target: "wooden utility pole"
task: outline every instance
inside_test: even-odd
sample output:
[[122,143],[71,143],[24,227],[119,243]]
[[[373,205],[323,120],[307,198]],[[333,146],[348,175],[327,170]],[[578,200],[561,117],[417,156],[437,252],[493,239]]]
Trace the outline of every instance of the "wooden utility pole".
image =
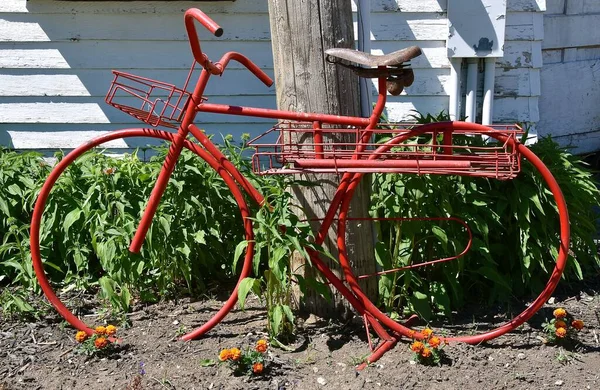
[[[354,41],[351,0],[269,0],[269,10],[278,108],[284,110],[360,116],[360,105],[358,79],[349,69],[327,63],[324,58],[324,50],[331,48],[354,48]],[[310,174],[302,178],[318,185],[313,187],[295,187],[291,189],[309,217],[321,218],[325,215],[341,177],[334,174]],[[372,224],[368,223],[348,223],[346,240],[351,263],[357,274],[375,273]],[[303,309],[323,317],[345,316],[348,312],[341,296],[334,294],[332,303],[325,302],[314,292],[308,291],[304,298]],[[366,176],[356,192],[351,207],[350,216],[368,216],[368,211],[370,180]],[[370,298],[377,297],[377,280],[369,278],[361,286]],[[324,245],[337,257],[335,222]],[[335,266],[328,262],[331,268],[335,270]],[[294,268],[298,269],[299,265],[294,263]],[[304,278],[312,276],[307,273]]]

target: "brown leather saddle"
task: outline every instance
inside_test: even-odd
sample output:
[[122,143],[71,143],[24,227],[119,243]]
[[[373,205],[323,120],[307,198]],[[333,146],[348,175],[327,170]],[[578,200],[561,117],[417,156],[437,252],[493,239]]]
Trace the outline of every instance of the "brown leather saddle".
[[360,77],[371,78],[377,78],[386,77],[386,84],[388,92],[393,95],[399,95],[402,91],[404,87],[409,86],[414,82],[414,73],[405,63],[418,56],[422,53],[421,49],[415,45],[407,48],[383,55],[374,55],[353,49],[337,48],[329,49],[325,51],[327,62],[339,64],[352,70]]

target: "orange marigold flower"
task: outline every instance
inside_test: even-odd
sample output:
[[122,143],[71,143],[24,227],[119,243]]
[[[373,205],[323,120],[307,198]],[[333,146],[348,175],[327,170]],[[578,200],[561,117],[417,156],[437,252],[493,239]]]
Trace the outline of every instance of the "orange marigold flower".
[[436,336],[432,336],[428,341],[429,346],[435,349],[436,348],[437,348],[440,346],[441,342],[440,338]]
[[219,355],[219,359],[220,361],[224,361],[228,360],[231,356],[230,350],[228,349],[222,349]]
[[567,332],[566,328],[557,328],[555,332],[556,336],[560,338],[564,338],[566,336]]
[[414,337],[416,333],[416,331],[414,330],[409,330],[408,335],[408,337],[413,338],[414,338]]
[[256,346],[255,348],[257,352],[263,353],[267,351],[268,345],[267,341],[263,339],[262,339],[258,341]]
[[95,328],[95,333],[99,335],[106,335],[106,328],[103,326],[99,326]]
[[430,349],[425,347],[421,352],[421,356],[425,358],[426,358],[430,357],[432,353]]
[[566,322],[562,320],[556,320],[554,324],[555,328],[566,328],[567,326]]
[[233,348],[231,349],[230,350],[230,358],[234,361],[236,361],[240,359],[241,355],[241,351],[237,348]]
[[258,363],[254,363],[252,367],[253,373],[258,374],[262,373],[264,367],[263,363],[257,362]]
[[219,357],[219,358],[222,362],[223,361],[227,360],[231,358],[231,353],[230,349],[224,349],[220,352]]
[[554,317],[558,319],[566,317],[566,310],[562,308],[558,308],[553,311],[553,313]]
[[112,325],[108,325],[106,328],[106,334],[110,336],[116,335],[117,329],[116,327]]
[[433,333],[433,330],[429,328],[426,328],[421,331],[422,336],[426,339],[430,337]]
[[583,329],[584,325],[584,322],[581,320],[573,320],[571,326],[572,324],[572,327],[578,330],[579,330]]
[[78,331],[76,334],[75,338],[77,342],[81,343],[88,339],[88,336],[86,332],[82,331]]
[[106,338],[102,337],[98,337],[94,342],[96,348],[101,349],[107,346],[109,342]]
[[424,345],[423,343],[419,341],[416,341],[411,344],[410,348],[413,352],[417,352],[417,353],[422,351],[424,347]]

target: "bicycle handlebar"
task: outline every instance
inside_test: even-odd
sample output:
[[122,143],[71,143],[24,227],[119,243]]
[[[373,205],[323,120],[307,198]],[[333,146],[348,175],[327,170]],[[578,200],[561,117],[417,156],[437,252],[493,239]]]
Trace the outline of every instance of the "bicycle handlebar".
[[266,86],[271,86],[273,82],[270,77],[266,74],[251,61],[246,57],[238,53],[231,52],[226,54],[223,59],[223,64],[213,64],[201,50],[200,43],[194,23],[196,21],[200,22],[204,27],[217,37],[220,37],[223,33],[223,29],[207,15],[197,8],[191,8],[186,11],[184,17],[185,26],[187,31],[190,44],[193,55],[196,61],[208,71],[213,74],[221,75],[229,60],[234,59],[242,64],[263,82]]
[[187,31],[190,44],[193,55],[196,61],[212,74],[220,74],[221,70],[212,63],[205,54],[202,53],[194,21],[196,20],[217,37],[220,37],[223,33],[223,29],[207,15],[197,8],[191,8],[186,11],[184,17],[185,26]]

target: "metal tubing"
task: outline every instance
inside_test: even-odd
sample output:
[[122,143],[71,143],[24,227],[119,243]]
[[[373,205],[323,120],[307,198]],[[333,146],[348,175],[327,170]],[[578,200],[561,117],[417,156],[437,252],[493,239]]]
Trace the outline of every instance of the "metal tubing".
[[[371,16],[370,18],[371,8],[370,0],[358,0],[357,4],[358,6],[357,15],[358,35],[357,39],[358,43],[358,50],[363,52],[370,53],[371,51],[371,41],[370,37],[371,31]],[[370,114],[372,109],[371,96],[371,80],[363,77],[359,77],[360,98],[361,108],[361,115],[366,116]]]
[[183,148],[183,144],[189,132],[187,125],[194,121],[196,114],[195,110],[189,109],[202,100],[201,97],[208,81],[211,75],[209,71],[203,69],[200,75],[199,80],[191,97],[188,103],[186,113],[173,142],[169,148],[169,150],[147,204],[135,234],[130,245],[129,250],[133,253],[139,253],[146,236],[159,203],[168,183],[169,179],[175,168],[176,163]]
[[301,168],[305,167],[316,168],[376,168],[380,167],[393,168],[412,168],[417,169],[421,168],[426,169],[430,168],[466,169],[472,166],[470,161],[440,160],[395,160],[391,159],[383,160],[355,160],[319,159],[318,157],[315,159],[299,159],[294,161],[295,166]]
[[[500,134],[490,133],[492,137],[502,142],[510,142],[540,173],[552,193],[557,206],[560,226],[560,239],[558,245],[558,254],[555,267],[545,288],[540,294],[525,310],[510,321],[496,328],[481,334],[468,336],[446,337],[442,340],[463,342],[471,344],[477,344],[497,337],[517,328],[534,315],[545,303],[551,296],[559,281],[567,263],[570,235],[569,218],[566,203],[560,187],[551,173],[541,160],[524,145],[519,143]],[[357,298],[366,297],[356,282],[356,279],[351,271],[343,238],[349,205],[354,192],[363,174],[355,174],[345,194],[344,201],[340,207],[338,230],[338,240],[339,260],[348,282]],[[384,325],[392,330],[408,337],[410,329],[388,317],[369,301],[363,299],[364,308]],[[415,130],[404,136],[393,139],[379,148],[376,152],[384,152],[410,137],[427,131],[440,125],[440,122],[416,127]],[[486,127],[475,123],[455,122],[441,123],[446,128],[485,131]],[[372,159],[377,158],[377,154],[373,154]],[[419,332],[414,337],[419,338]]]
[[449,108],[448,112],[451,120],[459,120],[460,92],[460,81],[462,58],[452,58],[450,64],[451,64],[451,68],[449,92]]
[[495,71],[495,67],[496,59],[492,57],[485,59],[484,82],[483,86],[484,90],[482,113],[482,125],[492,125],[493,105],[494,93]]
[[[99,145],[116,139],[132,137],[145,137],[161,139],[172,142],[176,141],[177,134],[153,129],[141,128],[114,131],[96,138],[70,152],[56,165],[42,186],[34,207],[31,224],[30,241],[33,267],[40,285],[47,298],[61,316],[74,327],[91,335],[94,330],[89,327],[69,310],[56,295],[47,278],[40,252],[40,226],[43,213],[48,197],[54,185],[65,169],[83,153]],[[225,168],[204,150],[197,145],[185,139],[183,146],[192,151],[209,164],[223,179],[234,196],[240,210],[244,223],[244,228],[248,242],[242,270],[237,283],[250,274],[254,249],[253,233],[248,208],[240,191],[235,182]],[[234,306],[237,300],[237,285],[226,303],[210,321],[200,328],[183,337],[192,338],[204,333],[217,324]]]
[[244,116],[249,116],[278,119],[304,121],[312,122],[317,121],[334,124],[359,126],[363,127],[369,125],[369,119],[358,117],[346,117],[337,115],[291,112],[293,111],[283,111],[272,109],[250,107],[208,103],[201,103],[196,107],[197,111]]
[[467,86],[465,106],[465,112],[466,122],[475,122],[476,116],[476,104],[477,82],[478,71],[477,70],[478,58],[468,58],[467,79]]

